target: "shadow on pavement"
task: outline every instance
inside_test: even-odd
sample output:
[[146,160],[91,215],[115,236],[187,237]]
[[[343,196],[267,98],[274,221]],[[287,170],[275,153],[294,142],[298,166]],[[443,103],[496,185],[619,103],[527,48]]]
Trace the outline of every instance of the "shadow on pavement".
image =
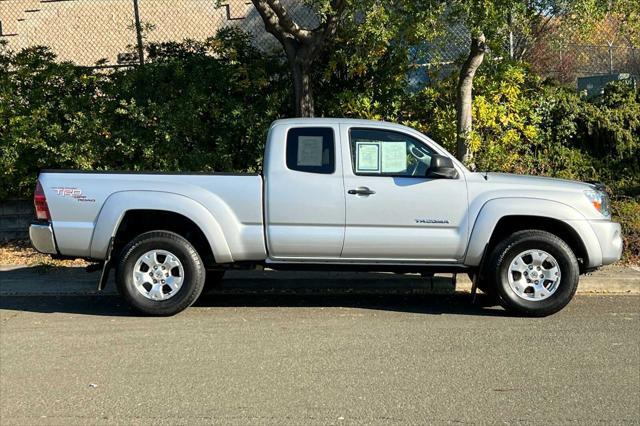
[[203,296],[193,305],[196,307],[336,307],[366,309],[437,315],[444,314],[493,316],[507,316],[506,312],[498,307],[483,295],[478,295],[476,302],[472,305],[470,294],[434,295],[412,294],[322,294],[301,295],[297,294],[268,294],[253,295],[213,294]]
[[[506,312],[490,303],[486,297],[479,295],[475,304],[471,304],[470,295],[461,294],[442,296],[438,295],[356,294],[312,295],[287,295],[262,293],[264,294],[211,294],[200,298],[190,309],[233,307],[271,307],[275,308],[288,307],[306,308],[323,307],[339,307],[401,312],[434,315],[449,314],[483,316],[509,316]],[[119,296],[109,295],[87,296],[1,296],[0,301],[0,310],[23,311],[42,313],[60,313],[105,316],[143,316],[134,310]]]

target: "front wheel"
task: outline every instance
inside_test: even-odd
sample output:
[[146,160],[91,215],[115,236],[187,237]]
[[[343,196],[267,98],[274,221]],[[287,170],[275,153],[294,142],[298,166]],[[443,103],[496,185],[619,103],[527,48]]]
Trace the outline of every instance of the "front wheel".
[[546,316],[557,312],[566,306],[573,297],[577,289],[579,274],[578,262],[572,250],[562,239],[548,232],[535,230],[517,231],[494,248],[489,259],[488,277],[493,283],[501,304],[508,310],[515,313],[530,316]]
[[124,248],[117,266],[116,281],[118,291],[133,307],[144,314],[158,316],[167,316],[176,314],[193,304],[202,291],[205,280],[205,269],[201,259],[194,247],[187,240],[175,233],[166,231],[152,231],[140,235],[134,239]]

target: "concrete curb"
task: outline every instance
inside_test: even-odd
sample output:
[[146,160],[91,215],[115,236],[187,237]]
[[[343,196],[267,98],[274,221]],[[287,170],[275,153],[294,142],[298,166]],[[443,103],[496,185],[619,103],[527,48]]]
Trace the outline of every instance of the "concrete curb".
[[[457,275],[455,285],[450,274],[437,275],[432,278],[425,278],[415,274],[400,275],[385,273],[331,272],[279,272],[267,270],[265,271],[229,271],[225,279],[224,288],[215,292],[226,294],[244,294],[263,293],[286,294],[451,294],[455,292],[470,292],[472,285],[466,273]],[[96,289],[99,273],[86,273],[83,268],[51,268],[20,266],[0,266],[0,296],[77,296],[102,294],[107,295],[116,294],[112,275],[104,292],[98,293]],[[578,293],[640,294],[640,270],[627,267],[605,268],[593,274],[581,277]]]

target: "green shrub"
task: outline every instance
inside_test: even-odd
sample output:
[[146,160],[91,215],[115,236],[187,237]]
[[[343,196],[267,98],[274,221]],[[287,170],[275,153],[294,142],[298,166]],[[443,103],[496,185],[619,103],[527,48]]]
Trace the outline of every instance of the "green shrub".
[[149,46],[149,63],[144,66],[112,72],[101,72],[57,62],[53,54],[44,47],[29,48],[16,53],[4,49],[0,50],[0,148],[0,199],[31,196],[38,170],[51,168],[184,171],[255,171],[260,167],[266,131],[271,121],[289,113],[289,87],[287,70],[279,59],[264,56],[252,46],[247,34],[227,28],[205,42],[164,43]]
[[54,55],[45,48],[37,47],[23,50],[15,54],[4,51],[0,56],[0,60],[8,65],[0,69],[0,174],[2,182],[0,186],[0,198],[24,196],[33,191],[36,173],[41,168],[55,167],[66,168],[90,168],[95,166],[96,143],[104,126],[103,120],[95,106],[97,93],[104,84],[102,75],[89,73],[68,63],[56,63]]
[[630,195],[638,192],[640,181],[640,103],[639,92],[625,84],[611,83],[606,88],[604,95],[591,102],[582,99],[574,92],[564,88],[548,87],[544,91],[545,101],[541,108],[545,142],[549,146],[556,145],[550,154],[559,153],[553,157],[553,166],[560,174],[571,178],[601,180],[616,190]]
[[624,243],[623,261],[636,264],[640,263],[640,202],[636,199],[618,199],[612,201],[613,219],[621,223]]
[[279,60],[264,57],[252,47],[249,38],[236,30],[222,30],[216,37],[205,42],[165,43],[149,47],[151,64],[112,75],[107,95],[107,106],[113,125],[103,146],[103,158],[106,165],[143,170],[255,171],[260,167],[266,131],[272,121],[288,113],[289,97],[287,71]]

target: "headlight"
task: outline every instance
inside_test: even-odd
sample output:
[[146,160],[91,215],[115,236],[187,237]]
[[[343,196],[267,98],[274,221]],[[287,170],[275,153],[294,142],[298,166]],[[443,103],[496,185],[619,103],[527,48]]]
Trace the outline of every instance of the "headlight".
[[605,217],[611,217],[610,205],[608,196],[605,192],[596,190],[588,190],[584,192],[586,196],[597,211],[601,213]]

